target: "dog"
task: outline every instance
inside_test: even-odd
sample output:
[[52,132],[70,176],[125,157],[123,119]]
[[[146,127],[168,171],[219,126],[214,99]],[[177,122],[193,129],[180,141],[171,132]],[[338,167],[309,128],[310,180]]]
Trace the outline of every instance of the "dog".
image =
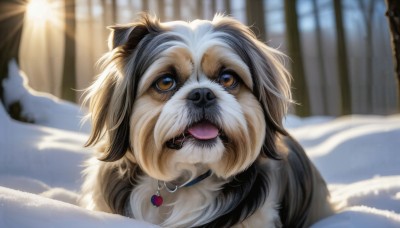
[[155,17],[144,14],[136,23],[112,26],[108,44],[110,50],[101,58],[102,72],[86,92],[85,101],[89,103],[90,118],[92,122],[92,130],[86,146],[96,146],[98,152],[88,161],[80,204],[88,209],[119,214],[166,227],[306,227],[333,213],[326,184],[301,147],[284,128],[282,122],[289,106],[292,102],[290,90],[290,76],[282,62],[283,54],[259,41],[247,26],[230,17],[216,15],[212,21],[198,20],[191,22],[178,21],[162,23]]

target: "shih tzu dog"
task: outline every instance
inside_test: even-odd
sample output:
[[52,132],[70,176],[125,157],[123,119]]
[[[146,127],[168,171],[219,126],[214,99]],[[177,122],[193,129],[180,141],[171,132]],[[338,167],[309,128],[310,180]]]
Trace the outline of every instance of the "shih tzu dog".
[[98,154],[91,159],[85,172],[86,176],[81,204],[89,209],[115,213],[167,227],[306,227],[332,213],[326,184],[301,147],[282,126],[282,120],[291,101],[290,86],[290,76],[281,63],[282,54],[260,42],[248,28],[232,18],[217,15],[212,21],[175,22],[161,23],[157,19],[144,14],[139,21],[133,24],[113,26],[109,41],[109,52],[102,58],[103,72],[87,92],[93,130],[86,145],[98,145]]

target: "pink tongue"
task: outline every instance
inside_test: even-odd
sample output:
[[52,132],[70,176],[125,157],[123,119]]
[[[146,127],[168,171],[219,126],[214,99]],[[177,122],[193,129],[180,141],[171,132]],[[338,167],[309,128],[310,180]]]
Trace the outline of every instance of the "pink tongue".
[[206,122],[202,122],[195,124],[187,130],[194,138],[201,140],[207,140],[215,138],[218,136],[218,130],[215,126],[210,123]]

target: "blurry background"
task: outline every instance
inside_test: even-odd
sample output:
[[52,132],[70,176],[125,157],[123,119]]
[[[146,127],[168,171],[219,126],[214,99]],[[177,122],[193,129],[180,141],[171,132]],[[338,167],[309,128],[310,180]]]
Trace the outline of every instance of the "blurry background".
[[19,51],[19,61],[21,68],[28,76],[30,85],[36,90],[51,93],[59,97],[79,103],[82,90],[88,86],[99,72],[94,64],[107,49],[108,25],[131,22],[137,18],[142,10],[156,15],[163,20],[182,20],[189,21],[199,18],[211,20],[216,12],[232,16],[244,23],[251,26],[256,35],[268,45],[280,50],[289,56],[286,64],[293,74],[294,99],[302,105],[296,105],[292,111],[301,116],[318,115],[373,114],[391,114],[399,111],[397,87],[397,82],[394,70],[388,22],[385,16],[386,9],[385,0],[286,0],[282,1],[270,0],[132,0],[32,0],[29,4],[24,0],[0,0],[2,12],[10,12],[0,14],[0,24],[18,13],[12,13],[16,9],[6,9],[7,2],[22,2],[26,7],[21,11],[25,12],[22,25],[15,22],[8,33],[0,34],[4,39],[21,28]]

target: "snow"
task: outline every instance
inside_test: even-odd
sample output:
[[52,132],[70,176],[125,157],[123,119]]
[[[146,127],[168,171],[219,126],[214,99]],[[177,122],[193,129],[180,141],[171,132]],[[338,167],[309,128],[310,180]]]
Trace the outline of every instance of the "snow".
[[82,125],[81,120],[85,111],[81,111],[79,107],[70,102],[62,100],[50,94],[36,91],[29,87],[27,78],[24,72],[20,71],[18,66],[15,60],[11,60],[8,65],[9,74],[8,78],[3,81],[4,93],[4,98],[6,107],[17,101],[20,101],[23,108],[23,116],[29,120],[41,125],[62,129],[84,132],[89,132],[90,128],[88,122]]
[[122,216],[98,212],[89,211],[70,204],[50,199],[33,194],[7,188],[0,187],[0,205],[1,209],[0,218],[0,227],[18,228],[23,227],[56,227],[61,228],[80,227],[84,228],[91,227],[156,227],[142,222],[133,220]]
[[[82,164],[93,152],[83,146],[88,136],[89,124],[81,126],[80,120],[84,112],[77,106],[46,94],[33,91],[27,84],[26,78],[15,63],[10,63],[10,78],[4,83],[7,105],[19,99],[25,111],[24,114],[36,123],[34,124],[23,123],[12,120],[0,104],[0,227],[71,227],[71,223],[75,227],[156,227],[149,224],[120,216],[106,213],[89,211],[74,205],[79,195],[79,189],[82,182],[81,173],[83,169]],[[327,182],[333,199],[341,209],[338,213],[314,224],[312,228],[367,227],[400,227],[400,115],[380,116],[353,115],[339,118],[320,116],[301,118],[290,115],[285,119],[285,124],[293,136],[298,139]]]

